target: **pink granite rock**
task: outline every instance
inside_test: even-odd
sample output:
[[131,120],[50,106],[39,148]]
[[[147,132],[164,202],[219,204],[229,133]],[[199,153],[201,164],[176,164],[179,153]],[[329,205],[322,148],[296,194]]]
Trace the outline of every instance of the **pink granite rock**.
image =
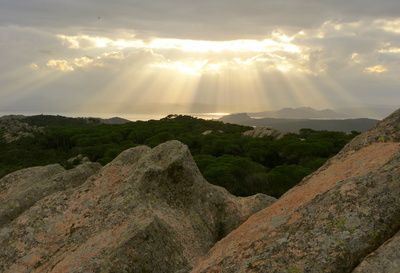
[[127,150],[80,186],[51,194],[37,202],[13,221],[0,229],[0,271],[5,272],[172,272],[179,270],[188,270],[219,240],[246,220],[250,215],[274,202],[274,198],[262,195],[246,198],[238,198],[231,195],[224,189],[207,183],[201,175],[186,146],[177,141],[171,141],[152,149],[142,146]]
[[252,216],[243,224],[219,242],[201,259],[192,272],[341,272],[350,272],[369,254],[378,248],[398,232],[400,225],[400,109],[368,131],[352,141],[338,154],[317,171],[304,179],[301,183],[282,196],[277,202]]

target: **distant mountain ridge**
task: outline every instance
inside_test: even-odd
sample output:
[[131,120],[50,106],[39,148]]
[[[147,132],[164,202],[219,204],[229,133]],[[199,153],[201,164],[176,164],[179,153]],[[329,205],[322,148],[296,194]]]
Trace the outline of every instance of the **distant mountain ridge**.
[[5,115],[0,117],[0,123],[5,121],[18,120],[26,123],[30,125],[43,126],[53,125],[58,126],[72,125],[72,124],[76,125],[78,124],[83,125],[98,124],[102,123],[103,124],[122,124],[127,123],[132,121],[123,118],[117,117],[108,118],[106,119],[94,117],[77,117],[77,118],[58,115],[47,115],[42,114],[38,115],[31,115],[27,116],[23,115]]
[[287,133],[291,132],[298,133],[300,129],[307,128],[319,131],[324,130],[330,131],[353,132],[351,131],[363,132],[367,131],[380,121],[379,120],[367,119],[363,118],[357,119],[347,119],[339,120],[341,119],[327,120],[305,119],[274,119],[267,118],[263,119],[252,119],[243,123],[239,123],[240,125],[257,126],[264,126],[271,127],[283,133]]
[[329,109],[317,110],[311,107],[289,108],[283,108],[279,110],[264,111],[258,112],[248,112],[249,116],[253,118],[278,118],[301,119],[342,119],[359,118],[382,119],[389,115],[398,108],[397,107],[389,106],[368,106],[364,107],[352,107]]
[[[220,121],[248,126],[265,127],[271,127],[283,133],[298,133],[300,129],[307,128],[315,130],[321,130],[336,131],[349,132],[353,131],[364,132],[368,130],[377,123],[380,121],[376,119],[362,118],[337,118],[341,115],[329,109],[320,111],[312,108],[307,107],[295,109],[289,108],[285,108],[279,111],[253,113],[239,113],[225,116],[219,119]],[[258,115],[259,118],[252,118],[261,113],[265,115],[273,113],[282,117],[278,118],[268,117],[262,118]],[[336,118],[329,118],[329,115],[334,116],[336,115]],[[284,118],[281,116],[287,116]],[[306,116],[309,118],[304,118]]]
[[251,113],[247,113],[250,117],[259,118],[278,118],[301,119],[307,119],[320,118],[325,119],[330,118],[334,119],[339,118],[349,118],[349,115],[343,114],[330,109],[319,110],[309,107],[303,107],[299,108],[284,108],[277,111],[267,111]]

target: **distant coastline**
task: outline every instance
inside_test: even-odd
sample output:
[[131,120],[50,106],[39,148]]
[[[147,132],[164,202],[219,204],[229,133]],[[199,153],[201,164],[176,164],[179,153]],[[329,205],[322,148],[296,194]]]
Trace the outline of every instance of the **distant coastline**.
[[41,114],[46,115],[58,115],[62,116],[75,118],[80,117],[90,117],[106,119],[116,117],[118,117],[132,121],[139,121],[158,120],[167,116],[170,114],[178,114],[187,115],[204,119],[218,119],[222,117],[231,114],[229,113],[183,113],[151,114],[146,114],[140,113],[142,114],[128,113],[90,113],[58,112],[22,112],[0,112],[0,117],[10,115],[22,115],[26,116],[41,115]]
[[153,113],[144,111],[137,111],[137,113],[127,112],[86,112],[44,111],[0,111],[0,116],[11,115],[22,115],[26,116],[39,115],[57,115],[74,118],[81,117],[89,117],[107,119],[117,117],[132,121],[138,121],[159,120],[171,114],[187,115],[208,120],[213,119],[217,120],[244,114],[249,118],[260,120],[266,118],[289,119],[327,120],[341,120],[363,118],[381,120],[396,110],[398,108],[393,106],[379,107],[381,106],[347,108],[318,110],[310,107],[290,108],[283,108],[279,110],[256,112],[237,112],[233,113],[223,112],[215,112],[197,109],[200,111],[187,112],[180,107],[174,107],[166,109],[158,109],[156,105]]

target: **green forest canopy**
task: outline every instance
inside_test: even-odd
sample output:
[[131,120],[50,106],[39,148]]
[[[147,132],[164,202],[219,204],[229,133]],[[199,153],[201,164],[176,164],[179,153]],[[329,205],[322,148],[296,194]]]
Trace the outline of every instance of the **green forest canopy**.
[[[201,119],[189,116],[171,115],[159,120],[139,121],[116,125],[102,124],[95,119],[76,119],[57,116],[49,116],[39,115],[19,120],[33,126],[45,126],[45,133],[36,133],[34,137],[25,137],[10,143],[0,142],[0,178],[9,173],[27,167],[57,163],[67,168],[73,167],[67,160],[80,154],[88,157],[92,161],[97,161],[104,165],[111,161],[120,153],[129,148],[144,144],[153,147],[172,139],[179,140],[188,146],[199,168],[206,180],[213,184],[224,187],[234,195],[247,196],[262,192],[275,197],[279,197],[288,190],[325,163],[328,159],[340,151],[346,143],[359,133],[355,132],[348,134],[343,132],[321,131],[316,131],[309,129],[302,129],[299,134],[287,134],[278,140],[271,137],[257,138],[245,136],[241,133],[253,129],[250,127]],[[208,134],[202,134],[206,131],[212,132]]]

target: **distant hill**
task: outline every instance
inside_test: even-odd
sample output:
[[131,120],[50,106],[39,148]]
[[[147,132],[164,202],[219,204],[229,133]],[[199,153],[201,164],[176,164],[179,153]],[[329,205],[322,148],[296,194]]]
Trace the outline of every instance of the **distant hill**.
[[368,107],[352,107],[332,109],[317,110],[313,108],[309,107],[291,108],[284,108],[279,110],[271,111],[253,112],[247,114],[253,118],[276,118],[299,119],[342,119],[359,118],[382,119],[389,115],[398,108],[394,106],[370,106]]
[[276,111],[267,111],[251,113],[247,113],[250,117],[259,118],[277,118],[300,119],[306,119],[319,118],[328,119],[347,118],[354,117],[345,114],[336,112],[330,109],[321,110],[317,110],[313,108],[309,107],[302,107],[300,108],[284,108],[280,110]]
[[124,124],[132,121],[123,118],[117,117],[112,117],[114,118],[102,119],[99,118],[100,122],[106,124]]
[[19,120],[31,126],[37,126],[41,127],[52,126],[83,126],[103,124],[122,124],[127,123],[132,121],[125,119],[117,117],[110,118],[106,119],[91,117],[84,117],[78,118],[68,117],[57,115],[58,116],[52,115],[46,115],[40,114],[42,115],[23,116],[25,115],[8,115],[0,117],[0,121],[11,120]]
[[235,113],[237,114],[232,114],[224,116],[217,120],[222,121],[228,123],[234,123],[238,124],[241,122],[245,122],[252,119],[247,113]]
[[296,119],[274,118],[260,118],[256,119],[250,117],[246,114],[236,114],[232,115],[226,116],[218,120],[225,122],[232,123],[241,125],[263,127],[271,127],[283,133],[290,133],[288,132],[298,133],[300,129],[307,128],[320,131],[321,130],[336,131],[349,132],[353,131],[364,132],[373,127],[379,120],[365,118],[349,119]]

